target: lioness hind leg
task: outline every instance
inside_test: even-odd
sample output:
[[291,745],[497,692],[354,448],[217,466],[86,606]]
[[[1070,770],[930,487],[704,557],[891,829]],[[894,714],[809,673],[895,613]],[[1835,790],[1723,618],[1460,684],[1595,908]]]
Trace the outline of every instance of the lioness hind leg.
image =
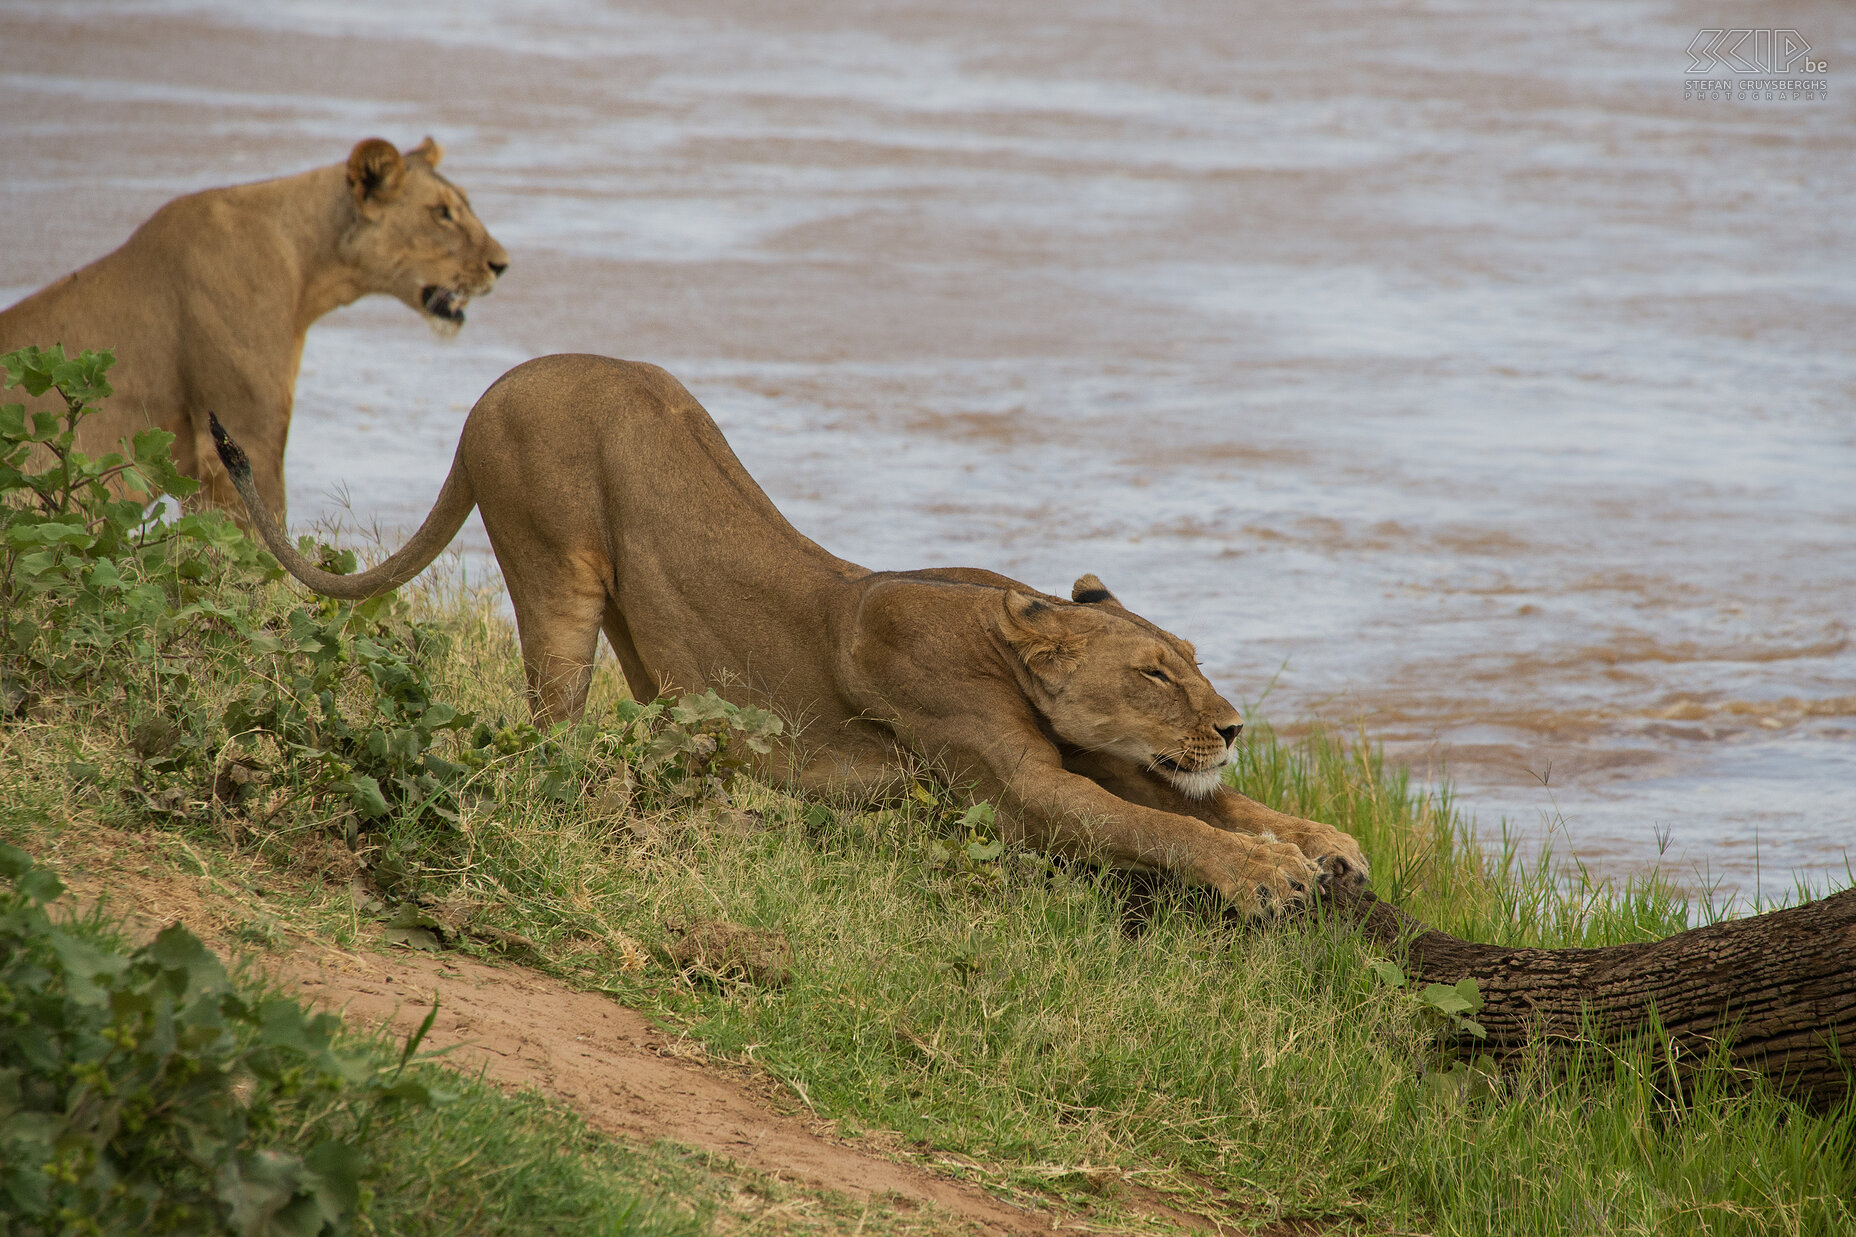
[[606,601],[604,589],[588,590],[585,582],[570,577],[538,582],[530,572],[519,578],[505,575],[516,616],[532,712],[537,726],[545,727],[556,722],[577,720],[583,713],[590,684]]
[[831,748],[809,752],[801,764],[793,771],[792,782],[803,793],[849,803],[869,803],[882,799],[909,783],[909,775],[893,752],[876,744],[843,743]]
[[626,682],[628,693],[633,699],[642,703],[655,699],[667,689],[668,685],[651,675],[637,651],[624,615],[615,602],[609,600],[604,607],[602,618],[603,629],[618,661]]

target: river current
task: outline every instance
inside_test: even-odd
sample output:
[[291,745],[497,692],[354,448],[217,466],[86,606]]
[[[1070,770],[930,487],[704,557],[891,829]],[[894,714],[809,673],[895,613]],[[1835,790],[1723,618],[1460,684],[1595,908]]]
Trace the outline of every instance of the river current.
[[[0,0],[0,305],[104,253],[174,194],[338,161],[361,136],[445,143],[445,168],[512,256],[511,272],[450,342],[380,297],[334,313],[310,333],[287,464],[296,522],[344,513],[396,541],[436,495],[469,404],[505,368],[536,353],[586,350],[665,364],[710,408],[746,465],[798,527],[835,552],[878,569],[956,563],[995,568],[1053,592],[1095,571],[1134,609],[1196,641],[1213,681],[1285,729],[1318,719],[1382,743],[1421,777],[1449,777],[1484,835],[1547,833],[1597,871],[1624,875],[1658,863],[1689,884],[1752,899],[1847,883],[1856,807],[1856,95],[1848,11],[1835,4],[1757,6],[1758,22],[1796,31],[1827,64],[1827,95],[1720,98],[1696,90],[1691,45],[1719,16],[1699,3],[1314,3],[1258,14],[1206,3],[675,4]],[[482,529],[472,520],[470,570],[487,571]]]

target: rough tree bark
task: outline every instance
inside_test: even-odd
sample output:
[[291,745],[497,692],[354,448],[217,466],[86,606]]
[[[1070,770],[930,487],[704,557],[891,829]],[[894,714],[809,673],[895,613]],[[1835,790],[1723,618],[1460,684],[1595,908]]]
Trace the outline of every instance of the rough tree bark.
[[1408,958],[1407,970],[1422,982],[1452,983],[1473,976],[1486,1003],[1475,1019],[1488,1031],[1484,1046],[1499,1054],[1540,1037],[1572,1039],[1588,1028],[1610,1040],[1644,1030],[1653,1008],[1679,1062],[1701,1063],[1725,1037],[1732,1065],[1767,1076],[1780,1092],[1820,1111],[1848,1099],[1856,1056],[1856,889],[1800,906],[1699,928],[1654,942],[1587,948],[1539,949],[1499,947],[1469,942],[1432,928],[1371,895],[1332,898],[1333,910],[1356,919],[1369,939]]

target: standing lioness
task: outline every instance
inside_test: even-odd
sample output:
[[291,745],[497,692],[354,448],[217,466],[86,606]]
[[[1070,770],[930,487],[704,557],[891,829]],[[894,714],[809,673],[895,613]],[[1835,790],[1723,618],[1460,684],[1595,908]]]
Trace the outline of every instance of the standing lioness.
[[1191,646],[1124,609],[1093,575],[1081,578],[1066,601],[988,571],[958,568],[876,573],[835,557],[793,529],[746,473],[705,411],[671,375],[653,366],[578,354],[533,360],[507,373],[475,404],[436,506],[410,542],[381,565],[355,576],[328,575],[298,555],[268,510],[234,444],[221,437],[220,452],[257,528],[281,563],[315,591],[355,599],[393,589],[423,570],[454,536],[473,506],[480,508],[515,610],[534,710],[542,723],[580,715],[602,629],[636,697],[712,687],[804,723],[785,756],[802,786],[867,788],[895,780],[912,754],[929,758],[957,785],[997,805],[1007,833],[1062,852],[1170,871],[1211,886],[1253,914],[1304,900],[1325,879],[1363,883],[1368,864],[1352,838],[1329,826],[1277,813],[1221,785],[1241,727],[1241,718],[1199,672]]
[[430,137],[405,155],[377,137],[357,143],[346,162],[279,179],[194,193],[163,205],[121,248],[0,312],[0,353],[31,344],[115,351],[114,396],[79,428],[78,449],[95,457],[113,449],[119,439],[149,425],[174,432],[173,456],[180,470],[206,483],[202,498],[211,504],[233,502],[209,441],[205,413],[212,408],[246,445],[259,491],[276,511],[285,509],[284,452],[306,331],[319,317],[368,293],[392,294],[446,332],[458,329],[468,299],[490,292],[509,257],[473,214],[464,193],[436,172],[443,150]]

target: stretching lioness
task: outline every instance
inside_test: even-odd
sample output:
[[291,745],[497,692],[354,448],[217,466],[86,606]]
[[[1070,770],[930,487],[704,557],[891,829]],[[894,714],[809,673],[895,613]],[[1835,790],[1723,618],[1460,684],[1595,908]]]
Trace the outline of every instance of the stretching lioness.
[[930,758],[955,783],[996,804],[1007,832],[1046,849],[1172,872],[1214,888],[1252,914],[1305,900],[1319,880],[1364,884],[1368,864],[1354,840],[1332,827],[1275,812],[1220,785],[1242,719],[1198,671],[1191,646],[1124,609],[1093,575],[1077,580],[1071,601],[1045,595],[995,573],[962,568],[876,573],[835,557],[793,529],[741,466],[708,414],[672,376],[657,367],[579,354],[531,360],[501,377],[474,406],[434,510],[403,548],[372,570],[344,577],[320,571],[295,551],[255,488],[235,444],[220,436],[220,454],[266,544],[295,577],[323,595],[362,599],[394,588],[421,572],[452,539],[474,505],[481,510],[515,610],[534,712],[541,723],[580,716],[602,629],[636,697],[713,687],[805,723],[785,756],[802,787],[867,789],[894,781],[911,752]]
[[285,178],[188,194],[161,207],[121,248],[0,312],[0,353],[29,344],[61,343],[71,355],[83,349],[114,349],[113,398],[79,426],[77,448],[95,457],[115,448],[118,440],[150,425],[174,432],[173,456],[181,471],[205,482],[204,502],[232,503],[207,437],[206,412],[214,409],[247,447],[259,490],[274,510],[285,510],[284,456],[299,365],[308,328],[321,316],[370,292],[394,295],[443,331],[456,331],[469,298],[489,292],[509,262],[506,254],[475,217],[464,194],[435,171],[443,151],[430,137],[404,157],[384,139],[364,139],[345,162]]

